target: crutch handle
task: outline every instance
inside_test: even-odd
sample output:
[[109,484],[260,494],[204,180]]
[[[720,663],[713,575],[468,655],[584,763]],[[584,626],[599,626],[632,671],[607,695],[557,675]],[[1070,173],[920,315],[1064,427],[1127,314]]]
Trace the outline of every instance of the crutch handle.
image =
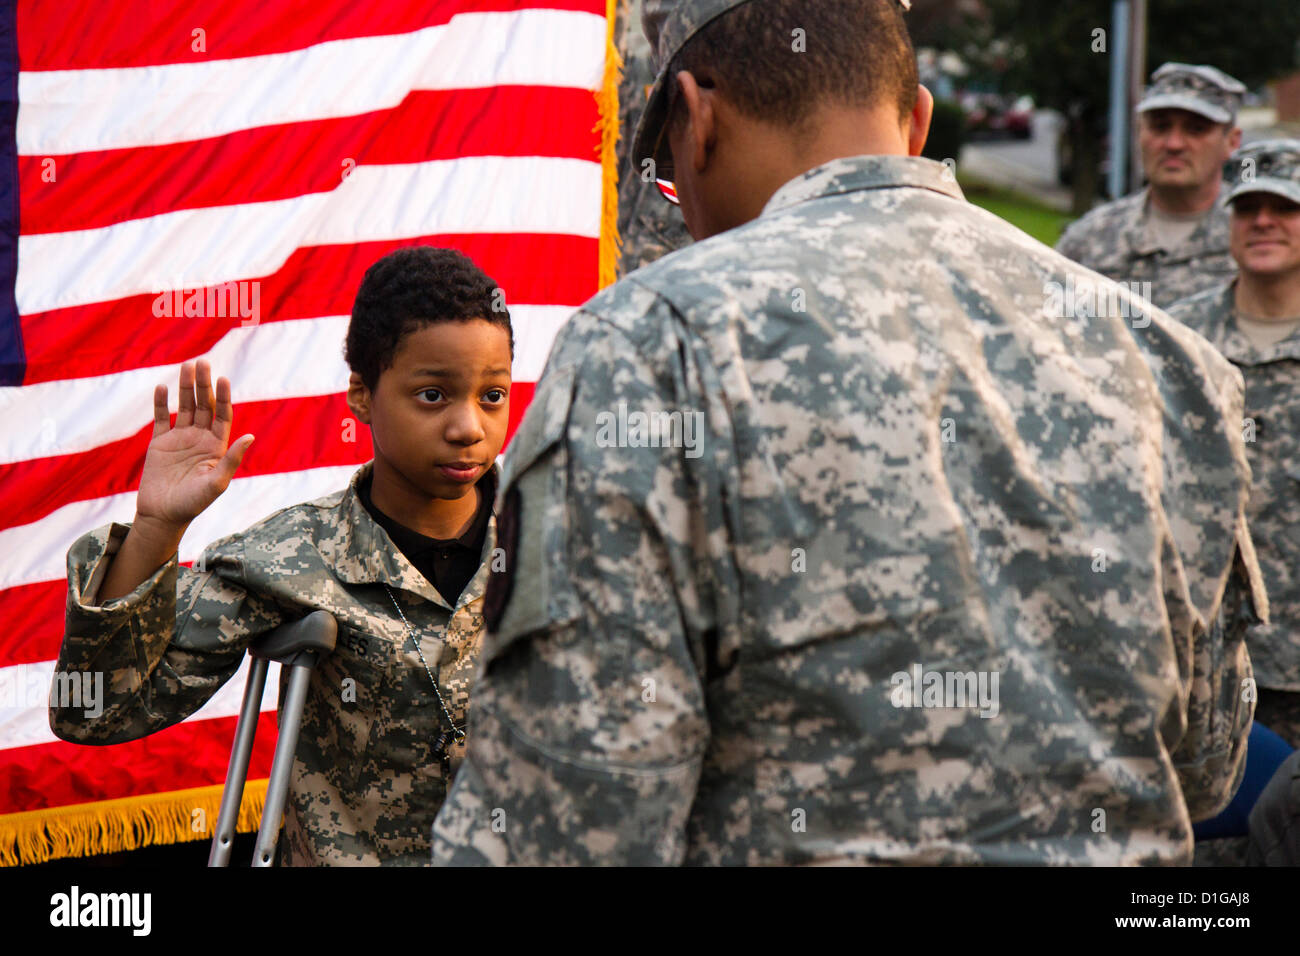
[[273,857],[306,695],[309,674],[321,658],[333,651],[337,637],[337,622],[330,612],[318,610],[298,620],[281,626],[259,638],[248,648],[253,661],[242,704],[223,793],[218,825],[209,859],[209,866],[227,866],[240,803],[247,776],[268,661],[278,662],[289,669],[289,683],[281,714],[281,722],[254,859],[253,866],[269,866]]
[[328,611],[318,610],[298,620],[281,626],[263,635],[250,645],[249,652],[253,657],[288,665],[292,664],[299,653],[313,652],[323,657],[334,650],[337,637],[337,621]]

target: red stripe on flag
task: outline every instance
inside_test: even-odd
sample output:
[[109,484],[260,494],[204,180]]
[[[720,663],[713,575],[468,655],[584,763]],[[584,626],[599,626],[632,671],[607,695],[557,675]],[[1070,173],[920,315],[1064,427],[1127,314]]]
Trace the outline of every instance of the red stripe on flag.
[[[0,777],[7,783],[0,795],[0,814],[4,814],[223,784],[238,720],[233,716],[181,723],[140,740],[108,746],[87,746],[61,741],[0,751]],[[266,778],[269,774],[277,732],[275,713],[260,714],[248,779]]]
[[[356,116],[258,128],[209,139],[162,146],[101,151],[57,157],[33,156],[18,157],[22,232],[27,235],[95,228],[181,210],[279,200],[336,189],[346,172],[360,165],[399,165],[476,155],[557,157],[595,160],[591,131],[599,119],[596,100],[588,90],[542,87],[499,86],[485,89],[413,92],[397,107]],[[56,175],[54,182],[45,181],[52,158]]]
[[509,420],[505,442],[503,449],[507,448],[526,410],[531,403],[535,392],[535,382],[514,381],[511,386]]
[[0,667],[54,660],[58,658],[62,640],[67,589],[65,580],[29,584],[0,590],[0,622],[4,622],[4,632],[0,642]]
[[[344,393],[264,402],[236,403],[232,438],[251,432],[257,437],[236,474],[244,477],[322,467],[364,463],[374,455],[369,428],[356,421],[346,404]],[[0,529],[30,523],[71,502],[100,498],[138,489],[140,474],[152,427],[146,424],[133,436],[80,453],[27,460],[0,465],[0,481],[5,489],[5,510],[0,516]],[[151,392],[139,396],[138,404],[143,419],[151,400]],[[169,383],[169,391],[175,391],[175,383]]]
[[[17,11],[19,64],[24,71],[117,68],[217,60],[285,52],[335,40],[406,33],[447,22],[459,13],[545,9],[572,10],[605,16],[605,0],[385,0],[381,3],[359,3],[348,0],[279,0],[271,4],[258,0],[116,0],[110,10],[92,0],[62,0],[56,5],[44,0],[18,0]],[[196,30],[202,29],[202,50],[197,50]]]
[[[521,234],[438,235],[356,244],[307,247],[296,250],[281,269],[260,281],[261,322],[349,314],[363,274],[372,263],[394,249],[415,245],[433,245],[459,249],[503,287],[507,303],[581,305],[597,288],[598,240],[586,236]],[[113,301],[31,314],[20,318],[28,362],[24,384],[108,374],[133,368],[172,364],[202,355],[242,320],[238,317],[221,319],[156,318],[152,307],[157,296],[151,293]]]

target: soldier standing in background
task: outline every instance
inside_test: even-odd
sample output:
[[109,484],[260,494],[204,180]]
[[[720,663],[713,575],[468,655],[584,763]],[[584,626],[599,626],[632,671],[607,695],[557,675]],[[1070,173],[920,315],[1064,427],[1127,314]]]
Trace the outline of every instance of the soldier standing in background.
[[1296,747],[1300,747],[1300,140],[1271,140],[1246,146],[1233,157],[1239,180],[1227,195],[1231,210],[1231,251],[1239,270],[1236,279],[1173,305],[1170,314],[1207,338],[1242,371],[1245,383],[1245,419],[1243,429],[1253,482],[1248,514],[1269,596],[1271,623],[1251,629],[1247,639],[1259,689],[1256,718]]
[[1060,253],[1120,283],[1151,283],[1135,289],[1161,308],[1231,278],[1234,268],[1228,246],[1228,215],[1220,196],[1224,163],[1242,140],[1236,120],[1245,86],[1213,67],[1166,63],[1152,74],[1152,84],[1137,107],[1139,143],[1147,188],[1096,208],[1066,229],[1056,247]]
[[691,239],[679,209],[664,200],[653,176],[643,175],[644,166],[631,160],[631,145],[637,122],[645,107],[648,94],[656,75],[653,52],[640,28],[641,0],[620,0],[617,17],[618,47],[623,60],[623,72],[619,88],[620,132],[617,148],[619,176],[619,200],[618,229],[621,241],[618,275],[623,276],[689,243]]
[[1177,863],[1191,859],[1191,824],[1224,806],[1238,781],[1253,708],[1243,631],[1266,607],[1244,517],[1248,472],[1240,430],[1241,375],[1201,338],[1111,282],[1100,283],[1125,308],[1083,323],[1048,311],[1043,288],[1097,278],[966,200],[945,166],[919,157],[934,103],[918,79],[901,8],[887,0],[648,0],[643,23],[662,65],[632,153],[673,183],[695,243],[600,292],[562,328],[505,463],[500,523],[506,570],[492,576],[468,755],[434,827],[434,863]]

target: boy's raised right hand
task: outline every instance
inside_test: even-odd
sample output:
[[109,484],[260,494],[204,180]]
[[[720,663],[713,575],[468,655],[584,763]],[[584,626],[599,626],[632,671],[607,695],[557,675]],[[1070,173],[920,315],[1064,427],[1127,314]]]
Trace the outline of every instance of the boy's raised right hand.
[[166,385],[157,385],[154,394],[154,430],[145,458],[137,499],[135,521],[106,575],[96,603],[100,604],[132,592],[175,554],[187,525],[225,491],[254,437],[249,433],[227,446],[233,418],[230,380],[219,377],[214,394],[209,362],[183,363],[179,377],[179,408],[175,426],[170,424]]
[[225,491],[254,436],[247,433],[227,448],[233,418],[230,381],[219,377],[214,395],[209,363],[200,359],[197,364],[183,363],[179,378],[179,408],[175,425],[170,425],[166,385],[159,384],[154,391],[154,433],[146,453],[137,501],[137,519],[164,529],[181,531]]

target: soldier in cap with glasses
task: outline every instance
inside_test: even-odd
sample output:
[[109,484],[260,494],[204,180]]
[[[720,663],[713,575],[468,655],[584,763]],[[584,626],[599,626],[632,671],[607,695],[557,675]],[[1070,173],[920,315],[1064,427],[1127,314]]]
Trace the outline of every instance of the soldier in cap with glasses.
[[1247,639],[1259,689],[1256,719],[1282,736],[1291,746],[1300,748],[1300,139],[1276,139],[1250,144],[1231,157],[1235,180],[1228,193],[1231,253],[1239,270],[1235,278],[1171,306],[1170,314],[1207,338],[1244,374],[1245,414],[1242,427],[1253,478],[1248,514],[1269,597],[1271,623],[1252,628]]

